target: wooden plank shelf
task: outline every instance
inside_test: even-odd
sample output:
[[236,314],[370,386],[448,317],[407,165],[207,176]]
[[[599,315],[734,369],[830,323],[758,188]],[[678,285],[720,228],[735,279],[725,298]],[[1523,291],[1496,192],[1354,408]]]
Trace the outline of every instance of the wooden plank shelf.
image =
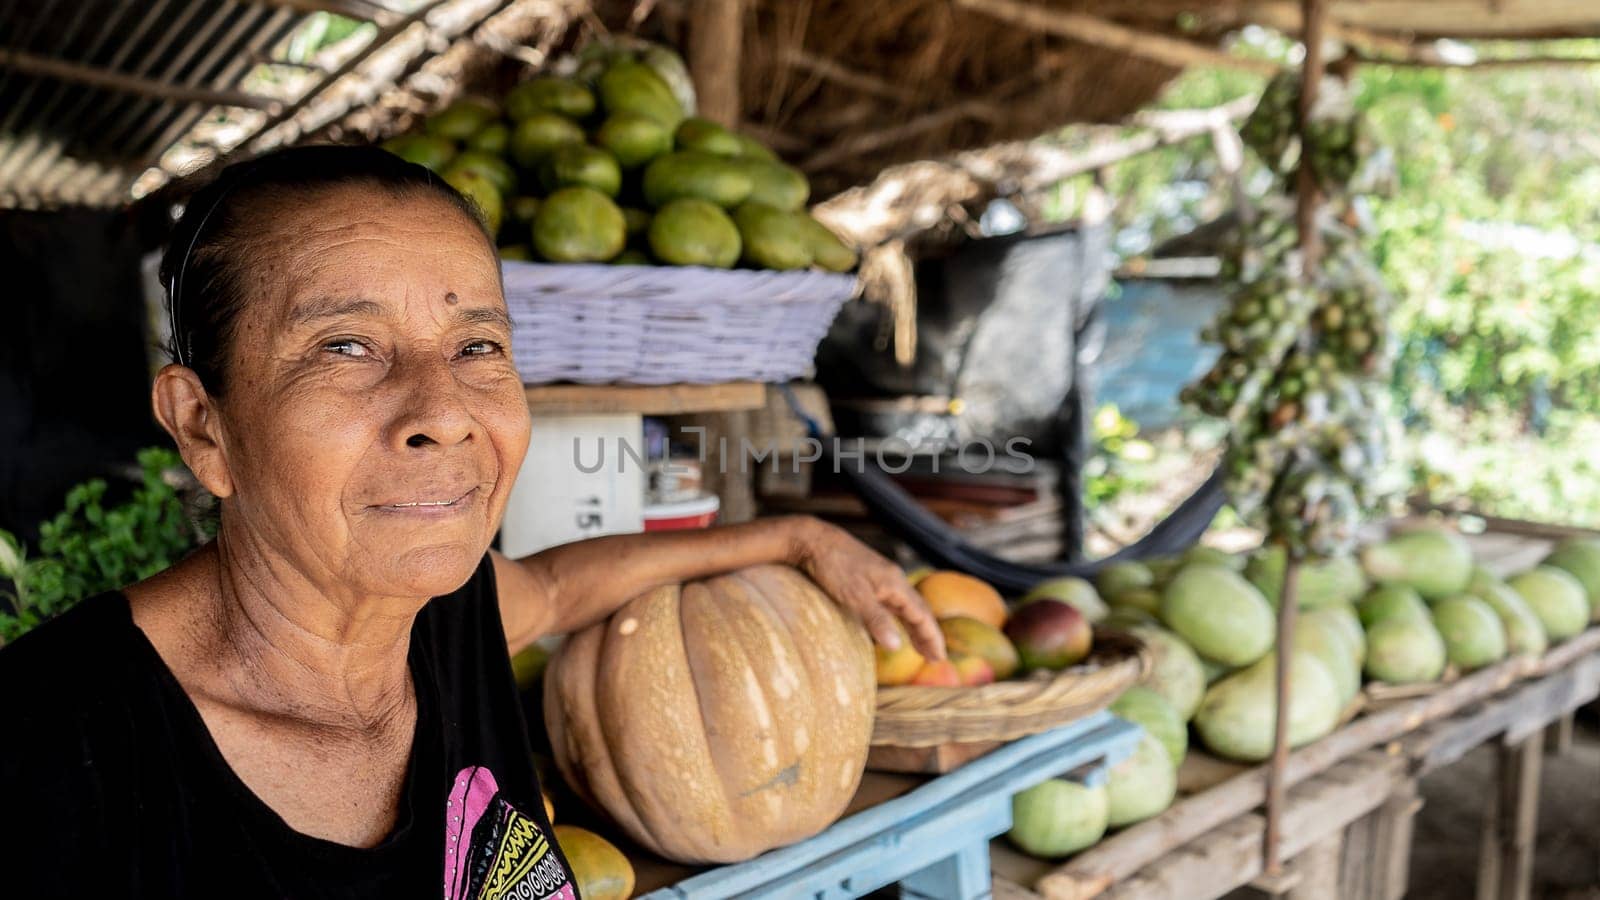
[[547,384],[526,386],[525,391],[532,414],[536,416],[629,413],[648,415],[673,415],[703,412],[747,411],[761,408],[765,403],[765,385],[759,382],[743,381],[709,384],[678,384],[656,385],[614,384],[595,385],[575,384]]
[[[711,869],[645,895],[643,900],[716,900],[735,897],[778,897],[835,898],[858,897],[885,886],[899,883],[902,896],[940,900],[988,900],[992,891],[989,840],[1011,827],[1011,795],[1052,777],[1065,776],[1089,783],[1102,783],[1110,766],[1132,753],[1141,732],[1136,726],[1103,712],[1056,729],[1012,742],[946,775],[927,780],[903,794],[851,814],[813,838],[739,864]],[[868,773],[861,792],[872,792],[875,780],[908,778]]]

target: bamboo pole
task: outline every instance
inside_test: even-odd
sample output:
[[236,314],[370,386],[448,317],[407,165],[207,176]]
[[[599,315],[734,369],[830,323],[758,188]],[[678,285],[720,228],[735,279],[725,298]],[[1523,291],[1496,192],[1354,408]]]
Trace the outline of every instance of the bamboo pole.
[[[1297,616],[1297,594],[1300,566],[1299,553],[1292,549],[1288,554],[1283,588],[1279,604],[1277,639],[1274,748],[1268,772],[1266,812],[1267,817],[1263,843],[1264,871],[1271,876],[1281,872],[1280,846],[1288,749],[1288,725],[1290,705],[1294,623]],[[1301,255],[1302,277],[1308,281],[1314,278],[1321,253],[1320,238],[1316,225],[1317,193],[1315,174],[1311,165],[1309,120],[1324,68],[1322,47],[1326,23],[1326,0],[1302,0],[1302,17],[1305,52],[1299,106],[1301,153],[1297,169],[1296,218]]]
[[1190,66],[1217,66],[1268,75],[1275,74],[1280,68],[1276,63],[1237,56],[1216,48],[1162,34],[1135,29],[1086,14],[1010,0],[955,0],[956,6],[1025,28],[1149,59],[1180,69]]
[[741,49],[743,34],[743,0],[701,0],[690,7],[687,61],[695,87],[700,115],[727,127],[737,127],[740,120],[740,91]]
[[19,72],[72,82],[109,90],[184,103],[256,109],[271,112],[282,107],[280,100],[236,90],[208,88],[169,84],[158,80],[131,75],[64,60],[40,56],[24,51],[0,48],[0,68],[9,68]]

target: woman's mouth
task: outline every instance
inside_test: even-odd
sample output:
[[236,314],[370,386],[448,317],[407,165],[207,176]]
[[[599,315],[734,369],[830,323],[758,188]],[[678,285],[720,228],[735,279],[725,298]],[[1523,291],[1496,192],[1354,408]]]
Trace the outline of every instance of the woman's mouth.
[[388,513],[419,515],[448,515],[467,508],[479,490],[476,486],[452,499],[417,499],[377,505],[375,509]]

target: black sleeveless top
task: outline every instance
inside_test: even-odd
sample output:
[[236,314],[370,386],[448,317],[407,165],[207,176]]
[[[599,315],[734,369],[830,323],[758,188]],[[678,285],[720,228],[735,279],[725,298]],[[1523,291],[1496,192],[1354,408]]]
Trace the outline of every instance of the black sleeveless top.
[[11,837],[0,844],[0,894],[19,897],[286,898],[575,899],[576,888],[545,814],[507,653],[490,559],[487,555],[465,586],[424,606],[413,625],[408,659],[417,693],[417,728],[395,830],[374,848],[353,848],[297,832],[251,791],[228,766],[190,699],[131,616],[128,601],[120,592],[93,597],[0,651],[0,801]]

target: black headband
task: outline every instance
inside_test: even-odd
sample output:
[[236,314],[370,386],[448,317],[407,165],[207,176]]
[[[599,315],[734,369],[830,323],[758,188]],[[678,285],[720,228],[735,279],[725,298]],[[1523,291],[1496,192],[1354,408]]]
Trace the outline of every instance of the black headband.
[[193,355],[190,335],[183,326],[182,305],[184,275],[188,268],[192,254],[209,220],[230,193],[258,168],[257,161],[253,160],[224,171],[217,184],[218,189],[193,232],[177,267],[172,274],[167,285],[169,324],[176,363],[180,365],[192,367]]

